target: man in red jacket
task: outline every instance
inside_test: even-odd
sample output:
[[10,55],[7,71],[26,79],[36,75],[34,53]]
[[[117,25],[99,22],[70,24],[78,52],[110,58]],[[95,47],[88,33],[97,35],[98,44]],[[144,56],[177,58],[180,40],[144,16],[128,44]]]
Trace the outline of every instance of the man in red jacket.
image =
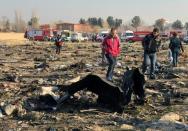
[[120,53],[120,41],[118,35],[117,37],[117,32],[115,28],[112,28],[108,36],[105,38],[104,39],[102,43],[102,49],[105,54],[106,57],[108,61],[109,65],[106,77],[108,81],[112,81],[113,76],[114,68],[116,64],[116,59],[117,57]]

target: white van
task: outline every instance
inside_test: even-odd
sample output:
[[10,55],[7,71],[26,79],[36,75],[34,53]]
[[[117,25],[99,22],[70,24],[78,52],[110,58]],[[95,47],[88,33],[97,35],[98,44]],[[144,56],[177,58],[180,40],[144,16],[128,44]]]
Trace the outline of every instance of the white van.
[[109,33],[109,31],[101,31],[97,36],[96,40],[99,42],[102,42],[104,39]]
[[134,37],[134,32],[129,30],[125,31],[125,32],[121,34],[121,42],[126,42],[127,39]]
[[72,34],[71,35],[71,41],[74,42],[80,42],[84,41],[84,39],[82,35],[82,33],[74,33]]

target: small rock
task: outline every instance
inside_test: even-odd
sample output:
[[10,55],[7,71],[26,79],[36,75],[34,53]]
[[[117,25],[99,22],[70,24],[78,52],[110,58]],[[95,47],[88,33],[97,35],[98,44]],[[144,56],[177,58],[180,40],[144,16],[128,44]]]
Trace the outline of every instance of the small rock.
[[168,113],[161,117],[159,121],[164,121],[173,122],[181,120],[183,118],[181,116],[173,112],[169,112],[171,113]]
[[79,81],[81,77],[79,76],[75,78],[67,81],[66,80],[65,84],[69,84],[74,83]]
[[120,128],[123,130],[133,130],[134,128],[132,125],[124,124],[123,125],[122,124]]
[[168,106],[169,105],[171,104],[171,92],[170,91],[164,94],[164,104]]
[[85,64],[86,68],[91,68],[93,66],[90,64]]
[[6,107],[5,105],[4,111],[7,115],[11,115],[16,109],[16,106],[14,105],[7,105]]
[[38,80],[38,84],[42,85],[44,82],[44,80],[42,78]]
[[54,92],[58,90],[58,87],[53,86],[50,86],[46,87],[41,87],[40,91],[40,95],[42,95],[43,96],[48,94],[52,96],[54,99],[55,100],[57,101],[60,97],[60,96],[55,94]]
[[39,112],[32,111],[22,116],[23,119],[26,120],[31,121],[35,121],[41,119],[41,115],[43,115]]
[[147,89],[145,89],[146,92],[150,94],[160,94],[160,92],[155,90]]
[[119,62],[117,62],[117,67],[122,67],[122,64]]
[[185,88],[186,84],[185,83],[180,81],[180,82],[177,83],[181,86],[184,86]]
[[18,124],[22,124],[22,121],[18,121]]
[[0,118],[3,118],[4,116],[1,109],[0,110]]
[[121,71],[118,70],[117,73],[119,76],[121,73]]
[[65,65],[60,65],[59,67],[60,71],[62,69],[64,69],[68,67]]
[[5,104],[5,102],[1,102],[0,105],[2,108]]
[[106,131],[106,129],[102,127],[95,125],[94,127],[90,127],[88,128],[94,131]]
[[174,73],[168,73],[166,77],[168,79],[182,78],[180,76]]
[[78,93],[75,93],[74,96],[75,98],[80,99],[81,97],[82,96]]
[[18,78],[19,80],[18,76],[17,76],[13,74],[6,74],[6,78],[4,78],[8,81],[13,82],[19,82],[19,81]]
[[185,67],[174,67],[173,70],[173,72],[180,73],[188,73],[188,69]]
[[46,130],[48,131],[57,131],[57,129],[51,127]]
[[187,97],[184,101],[184,104],[187,105],[188,105],[188,99]]
[[153,131],[157,130],[168,131],[173,131],[178,130],[181,131],[179,130],[183,131],[185,130],[186,131],[188,129],[186,124],[179,122],[175,121],[175,122],[159,121],[160,122],[155,122],[151,124],[151,127],[146,129],[146,131]]
[[81,129],[77,128],[73,128],[72,131],[81,131]]
[[88,91],[87,90],[86,95],[90,96],[91,94],[92,96],[92,92]]

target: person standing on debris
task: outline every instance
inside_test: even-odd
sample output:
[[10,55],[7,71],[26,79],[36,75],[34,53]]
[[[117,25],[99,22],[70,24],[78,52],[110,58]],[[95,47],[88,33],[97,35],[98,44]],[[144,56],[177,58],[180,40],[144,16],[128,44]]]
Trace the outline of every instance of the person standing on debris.
[[180,53],[180,49],[181,49],[183,53],[184,51],[181,40],[178,38],[178,34],[175,32],[174,31],[172,38],[171,37],[169,47],[172,53],[173,61],[173,66],[176,67],[177,67],[178,61],[178,57]]
[[159,47],[161,42],[159,36],[159,30],[158,28],[154,28],[152,33],[148,35],[146,35],[142,42],[142,45],[144,49],[144,54],[143,69],[142,68],[143,73],[145,73],[149,64],[150,64],[150,79],[155,79],[155,68],[157,56],[156,52],[158,51]]
[[104,39],[102,43],[102,51],[105,55],[109,64],[108,70],[106,76],[106,77],[108,81],[112,81],[114,69],[116,64],[116,59],[117,57],[120,53],[120,42],[119,37],[118,37],[116,32],[116,28],[111,28],[109,35],[106,37]]
[[58,34],[55,40],[56,50],[56,54],[60,54],[61,49],[63,44],[63,42],[61,38],[61,36],[62,35]]

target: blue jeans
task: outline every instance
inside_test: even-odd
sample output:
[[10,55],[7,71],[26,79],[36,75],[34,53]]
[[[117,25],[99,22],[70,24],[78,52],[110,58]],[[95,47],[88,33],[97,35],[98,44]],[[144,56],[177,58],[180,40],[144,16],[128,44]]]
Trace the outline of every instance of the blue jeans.
[[114,69],[116,64],[116,57],[115,57],[110,54],[106,54],[106,57],[108,61],[109,65],[106,77],[108,78],[106,79],[112,80],[113,76]]
[[180,49],[175,49],[170,51],[172,51],[173,62],[173,66],[176,67],[177,67],[178,62],[179,50]]
[[150,76],[154,76],[155,74],[155,68],[156,60],[157,58],[156,53],[145,53],[144,51],[144,56],[143,69],[143,73],[146,71],[148,66],[150,65]]

